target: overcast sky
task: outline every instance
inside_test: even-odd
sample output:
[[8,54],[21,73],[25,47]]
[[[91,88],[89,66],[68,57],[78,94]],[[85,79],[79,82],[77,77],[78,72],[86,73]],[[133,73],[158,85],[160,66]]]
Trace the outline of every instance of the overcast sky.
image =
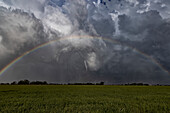
[[[4,68],[7,65],[13,60],[31,49],[46,42],[57,39],[61,39],[64,37],[80,37],[78,38],[67,38],[40,49],[26,56],[0,76],[0,82],[10,82],[15,80],[17,81],[22,79],[37,80],[45,80],[49,82],[56,82],[60,83],[69,82],[96,82],[103,81],[107,83],[118,83],[141,82],[153,84],[159,83],[164,84],[170,84],[170,56],[170,1],[166,0],[28,0],[0,0],[0,69]],[[84,36],[103,37],[99,39],[95,38],[89,38]]]

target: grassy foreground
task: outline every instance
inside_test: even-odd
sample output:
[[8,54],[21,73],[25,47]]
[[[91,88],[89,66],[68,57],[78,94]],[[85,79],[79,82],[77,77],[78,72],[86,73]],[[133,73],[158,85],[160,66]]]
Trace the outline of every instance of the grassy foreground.
[[0,113],[66,113],[123,113],[170,113],[170,87],[166,86],[81,86],[63,85],[49,86],[51,85],[45,86],[6,86],[0,86]]

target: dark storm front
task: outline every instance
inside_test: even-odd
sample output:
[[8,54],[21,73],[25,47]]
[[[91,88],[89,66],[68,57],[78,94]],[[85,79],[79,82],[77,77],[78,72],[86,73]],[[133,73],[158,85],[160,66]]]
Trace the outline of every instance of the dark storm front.
[[[1,71],[0,82],[9,82],[27,79],[34,81],[35,80],[42,80],[50,82],[58,82],[62,83],[77,82],[98,82],[103,81],[109,84],[115,83],[119,84],[123,83],[139,83],[139,82],[151,84],[169,84],[170,80],[169,51],[170,33],[169,35],[170,23],[170,17],[169,12],[170,2],[163,0],[161,1],[153,0],[85,0],[33,0],[29,1],[25,0],[20,1],[14,0],[0,0],[0,67]],[[43,44],[53,40],[60,40],[56,42],[30,53],[23,58],[18,60],[22,55]],[[118,43],[115,43],[105,40],[106,38],[114,41]],[[64,37],[70,37],[68,39],[63,40]],[[79,38],[72,38],[73,35]],[[87,38],[83,36],[91,37],[95,38]],[[96,39],[95,37],[101,37],[100,39]]]

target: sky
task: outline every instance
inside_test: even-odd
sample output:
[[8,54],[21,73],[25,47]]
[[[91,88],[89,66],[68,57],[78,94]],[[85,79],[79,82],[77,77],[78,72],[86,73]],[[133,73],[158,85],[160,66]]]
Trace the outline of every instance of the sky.
[[[5,69],[6,71],[0,74],[0,82],[10,82],[24,79],[28,79],[32,81],[37,80],[44,80],[50,82],[60,83],[81,82],[98,82],[103,81],[107,84],[114,84],[138,82],[153,84],[170,84],[170,31],[170,1],[166,0],[28,0],[0,0],[0,70]],[[9,65],[15,59],[20,57],[29,51],[30,53],[23,56],[19,61],[12,65],[7,69],[4,68]],[[30,52],[30,50],[51,41],[54,42]]]

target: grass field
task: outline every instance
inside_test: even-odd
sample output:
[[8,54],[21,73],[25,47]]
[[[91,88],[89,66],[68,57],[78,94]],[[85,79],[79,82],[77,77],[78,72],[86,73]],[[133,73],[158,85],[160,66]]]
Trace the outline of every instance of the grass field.
[[0,113],[58,113],[170,113],[170,87],[166,86],[85,86],[63,85],[58,85],[54,86],[50,85],[46,86],[16,86],[18,85],[10,86],[0,85]]

